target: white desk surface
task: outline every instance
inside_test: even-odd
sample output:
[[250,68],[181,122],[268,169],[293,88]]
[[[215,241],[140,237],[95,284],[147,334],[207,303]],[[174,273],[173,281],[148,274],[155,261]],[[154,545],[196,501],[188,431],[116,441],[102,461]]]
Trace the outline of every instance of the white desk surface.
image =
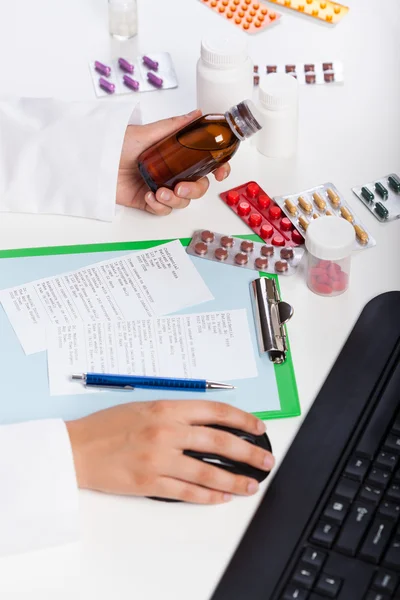
[[[287,10],[281,22],[256,36],[248,36],[252,55],[265,63],[342,59],[345,66],[345,85],[300,88],[300,140],[297,160],[284,162],[267,161],[247,143],[232,162],[233,172],[227,184],[212,184],[206,198],[193,202],[191,208],[160,219],[135,211],[121,210],[112,224],[61,217],[0,214],[0,248],[104,242],[187,236],[196,228],[206,226],[219,231],[244,233],[248,230],[218,199],[216,193],[254,178],[272,195],[292,192],[333,180],[376,238],[377,246],[354,257],[350,291],[335,299],[323,299],[309,292],[301,276],[282,279],[282,295],[296,307],[289,329],[303,416],[310,406],[364,305],[374,296],[387,290],[400,289],[400,220],[382,226],[352,194],[351,187],[394,171],[400,174],[400,59],[398,36],[400,28],[400,5],[398,1],[352,0],[350,13],[334,28]],[[6,599],[56,600],[63,599],[208,600],[261,497],[239,499],[220,507],[202,507],[157,503],[144,499],[120,498],[85,492],[81,494],[82,543],[0,560],[0,597]],[[37,96],[54,96],[69,99],[94,99],[87,61],[128,53],[108,36],[106,0],[20,0],[14,3],[2,0],[0,25],[1,93]],[[201,37],[207,33],[233,34],[233,26],[194,0],[140,0],[140,35],[127,45],[128,51],[169,51],[173,58],[180,84],[176,90],[141,95],[144,119],[149,121],[188,111],[195,107],[195,68]],[[302,419],[269,422],[268,430],[277,459],[281,460]]]

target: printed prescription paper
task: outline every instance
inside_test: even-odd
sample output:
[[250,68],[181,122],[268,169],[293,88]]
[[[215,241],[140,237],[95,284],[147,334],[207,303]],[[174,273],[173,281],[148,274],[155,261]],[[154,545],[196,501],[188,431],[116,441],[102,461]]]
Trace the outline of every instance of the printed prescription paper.
[[246,309],[239,309],[230,311],[193,314],[129,321],[86,323],[78,322],[67,325],[53,326],[48,329],[48,369],[51,396],[97,392],[92,388],[86,389],[81,382],[71,380],[72,373],[98,372],[103,373],[192,378],[226,381],[257,377],[257,368],[251,340]]
[[134,319],[147,319],[172,313],[213,299],[212,294],[185,251],[179,239],[150,249],[93,264],[84,268],[0,291],[0,301],[26,354],[32,354],[46,349],[46,328],[51,325],[68,326],[78,322],[87,323],[124,321]]

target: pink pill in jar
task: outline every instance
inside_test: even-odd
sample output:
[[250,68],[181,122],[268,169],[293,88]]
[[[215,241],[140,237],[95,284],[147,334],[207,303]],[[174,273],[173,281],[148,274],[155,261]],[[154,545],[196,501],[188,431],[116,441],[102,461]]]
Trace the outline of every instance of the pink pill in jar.
[[337,218],[332,219],[328,216],[324,216],[311,221],[307,229],[305,244],[308,252],[307,285],[314,293],[324,296],[336,296],[348,290],[351,261],[351,257],[355,242],[355,231],[353,225],[346,220]]

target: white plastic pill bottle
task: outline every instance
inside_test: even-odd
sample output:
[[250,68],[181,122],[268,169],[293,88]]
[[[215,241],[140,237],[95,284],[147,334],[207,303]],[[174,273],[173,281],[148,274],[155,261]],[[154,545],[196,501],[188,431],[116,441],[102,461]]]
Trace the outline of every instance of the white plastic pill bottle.
[[238,37],[230,38],[211,38],[203,39],[201,43],[201,56],[197,64],[197,107],[201,109],[203,114],[218,113],[224,114],[230,107],[238,104],[245,98],[251,98],[253,93],[253,65],[248,53],[246,40]]
[[356,237],[353,225],[343,218],[334,216],[322,216],[309,223],[306,232],[305,245],[308,253],[307,285],[313,292],[322,296],[336,296],[346,291],[349,285],[351,257]]
[[293,156],[297,151],[298,128],[298,81],[292,75],[286,74],[273,73],[262,77],[259,86],[259,99],[257,108],[261,114],[262,130],[257,134],[256,141],[257,148],[260,153],[271,158],[287,158]]

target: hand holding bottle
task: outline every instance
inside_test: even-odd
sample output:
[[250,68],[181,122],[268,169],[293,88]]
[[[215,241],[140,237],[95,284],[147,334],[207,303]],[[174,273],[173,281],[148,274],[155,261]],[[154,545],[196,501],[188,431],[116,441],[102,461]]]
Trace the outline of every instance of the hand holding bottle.
[[[185,208],[190,204],[190,200],[200,198],[205,194],[209,186],[208,177],[203,177],[195,182],[179,182],[175,185],[173,191],[162,186],[154,193],[150,191],[141,176],[138,169],[138,157],[145,150],[170,135],[186,126],[202,115],[198,109],[186,115],[170,118],[146,125],[131,125],[127,127],[120,160],[117,188],[117,204],[142,210],[161,216],[169,214],[175,208]],[[213,174],[217,181],[221,181],[229,175],[230,169],[229,164],[225,163],[219,165]]]

